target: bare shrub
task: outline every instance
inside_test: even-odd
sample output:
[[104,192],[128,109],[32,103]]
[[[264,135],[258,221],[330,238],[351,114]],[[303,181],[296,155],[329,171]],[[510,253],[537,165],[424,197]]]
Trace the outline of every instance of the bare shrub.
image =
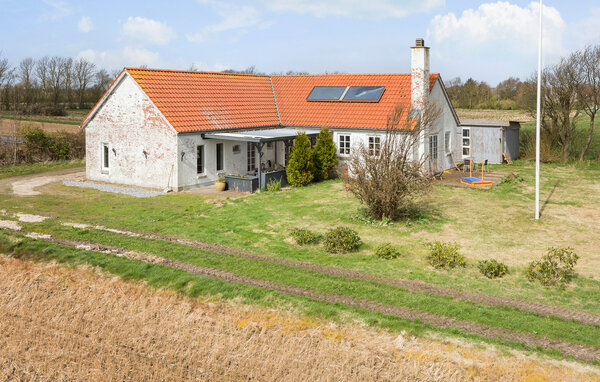
[[378,153],[372,148],[361,145],[353,150],[349,164],[351,176],[349,180],[350,190],[367,209],[367,214],[376,219],[380,220],[384,218],[395,219],[414,208],[429,189],[431,184],[431,177],[423,171],[424,164],[428,157],[423,154],[418,154],[418,146],[423,142],[425,134],[432,131],[434,123],[438,119],[441,112],[440,107],[426,101],[422,111],[412,109],[408,110],[402,105],[397,106],[387,119],[385,134],[382,139]]

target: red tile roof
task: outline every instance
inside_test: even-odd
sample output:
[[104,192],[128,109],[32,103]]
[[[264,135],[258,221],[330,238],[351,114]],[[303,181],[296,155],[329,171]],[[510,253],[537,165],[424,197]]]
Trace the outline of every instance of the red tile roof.
[[[385,129],[388,115],[399,105],[409,107],[411,102],[411,74],[335,74],[333,75],[276,75],[272,76],[275,93],[283,125],[298,126],[366,128]],[[378,102],[324,102],[306,101],[307,97],[315,86],[385,86],[385,90]],[[432,88],[439,75],[430,74],[430,88]]]
[[[125,68],[177,132],[267,127],[280,125],[293,126],[368,128],[384,129],[387,117],[397,105],[411,105],[411,74],[346,74],[324,75],[258,75],[131,68]],[[385,90],[378,102],[318,102],[305,100],[315,86],[384,86]],[[430,74],[430,85],[432,89],[440,74]],[[85,124],[92,111],[81,124]]]
[[174,128],[177,132],[260,127],[280,125],[269,76],[222,73],[216,73],[127,68],[126,70],[139,85]]

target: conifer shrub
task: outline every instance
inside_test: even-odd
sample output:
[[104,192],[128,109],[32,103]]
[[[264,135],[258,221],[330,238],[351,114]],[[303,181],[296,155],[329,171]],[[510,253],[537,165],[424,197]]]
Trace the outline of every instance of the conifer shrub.
[[329,179],[329,173],[337,162],[337,150],[332,136],[327,127],[321,129],[312,151],[313,169],[313,174],[314,180],[319,181]]
[[334,253],[344,253],[358,250],[361,243],[361,240],[357,232],[347,227],[338,227],[330,230],[325,235],[323,244],[327,252]]
[[392,245],[389,243],[385,243],[378,245],[375,250],[375,254],[380,258],[385,259],[393,259],[397,258],[401,255],[397,248]]
[[466,264],[465,258],[459,253],[460,246],[455,243],[450,243],[438,241],[435,241],[427,244],[430,250],[428,257],[429,264],[438,269],[451,269],[460,266],[465,266]]
[[549,247],[547,254],[540,259],[530,263],[527,268],[527,275],[530,281],[538,281],[542,284],[548,286],[568,283],[575,275],[574,268],[579,258],[572,248],[559,248]]
[[508,267],[504,264],[494,259],[488,260],[482,260],[478,262],[478,268],[483,275],[490,279],[494,278],[498,278],[503,276],[508,273]]
[[295,187],[303,186],[309,183],[313,178],[313,167],[312,156],[309,137],[304,133],[299,133],[294,141],[290,155],[288,165],[286,169],[288,183]]

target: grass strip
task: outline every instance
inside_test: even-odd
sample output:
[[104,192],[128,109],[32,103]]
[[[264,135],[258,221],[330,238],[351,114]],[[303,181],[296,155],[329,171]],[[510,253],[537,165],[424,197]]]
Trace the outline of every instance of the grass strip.
[[558,339],[579,344],[600,347],[600,327],[524,312],[513,308],[488,306],[477,303],[457,300],[447,297],[426,293],[415,292],[379,283],[323,274],[318,272],[300,269],[293,267],[240,258],[228,255],[218,254],[160,240],[153,241],[141,238],[134,238],[112,233],[88,229],[81,230],[52,224],[36,225],[36,230],[61,238],[80,240],[152,254],[200,266],[224,270],[240,275],[290,286],[307,287],[321,292],[341,294],[356,298],[360,298],[385,304],[421,310],[434,314],[496,327]]

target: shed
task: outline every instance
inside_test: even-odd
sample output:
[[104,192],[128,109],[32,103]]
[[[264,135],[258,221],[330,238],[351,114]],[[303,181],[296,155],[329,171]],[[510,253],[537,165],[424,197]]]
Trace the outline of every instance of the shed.
[[486,161],[491,164],[498,164],[504,161],[503,154],[506,154],[511,160],[518,159],[519,155],[519,138],[520,122],[512,121],[470,120],[461,120],[462,138],[462,159],[471,159],[476,163]]

